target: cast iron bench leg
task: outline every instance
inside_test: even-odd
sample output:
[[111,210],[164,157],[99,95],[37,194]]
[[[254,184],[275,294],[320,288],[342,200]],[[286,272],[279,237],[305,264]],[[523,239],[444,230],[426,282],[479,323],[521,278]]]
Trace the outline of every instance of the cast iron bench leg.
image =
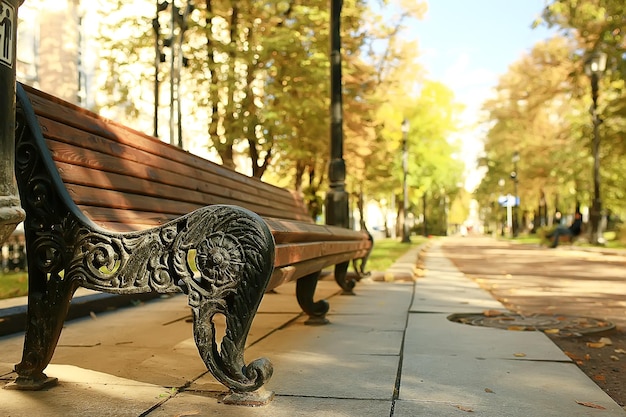
[[78,286],[78,282],[73,280],[63,280],[59,275],[55,274],[48,279],[46,274],[34,268],[29,268],[29,275],[28,312],[22,361],[14,367],[19,377],[5,387],[9,389],[36,390],[56,384],[58,378],[48,377],[43,371],[49,363],[52,357],[63,327],[63,323],[67,314],[71,298]]
[[[194,338],[204,363],[217,380],[231,390],[223,401],[231,404],[260,405],[270,402],[274,394],[261,388],[271,377],[273,369],[268,359],[260,358],[246,366],[243,355],[247,335],[272,273],[274,263],[275,245],[270,230],[261,218],[248,210],[231,206],[210,206],[198,210],[160,227],[132,233],[114,233],[88,226],[68,212],[61,222],[65,227],[52,227],[48,231],[27,229],[31,233],[38,235],[39,239],[28,237],[32,287],[29,296],[28,326],[22,362],[15,367],[19,377],[8,388],[33,390],[55,381],[43,373],[54,352],[72,295],[78,286],[106,292],[125,294],[155,292],[161,293],[186,292],[194,317]],[[216,313],[226,316],[226,330],[219,350],[216,343],[213,319]]]
[[350,261],[341,263],[335,265],[334,272],[334,277],[336,282],[342,289],[342,295],[355,295],[353,290],[356,284],[356,279],[347,279],[347,271],[350,263]]
[[297,300],[301,308],[309,317],[305,322],[306,325],[322,325],[330,323],[326,318],[326,314],[329,309],[329,303],[325,300],[314,301],[314,294],[321,271],[318,271],[300,278],[296,282],[296,292]]

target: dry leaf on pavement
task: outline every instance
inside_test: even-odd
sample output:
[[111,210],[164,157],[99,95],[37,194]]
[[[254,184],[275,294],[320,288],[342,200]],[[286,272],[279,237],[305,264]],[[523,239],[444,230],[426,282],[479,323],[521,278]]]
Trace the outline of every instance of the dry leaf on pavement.
[[503,314],[503,312],[498,310],[486,310],[482,312],[485,317],[494,317],[499,316]]
[[583,406],[598,409],[602,409],[602,410],[606,409],[606,408],[600,405],[590,402],[586,402],[576,401],[578,404]]
[[612,345],[612,342],[610,338],[606,337],[601,337],[598,342],[600,343],[604,343],[605,345],[610,346]]
[[463,406],[459,405],[456,405],[455,407],[462,411],[469,412],[474,412],[474,410],[468,407]]

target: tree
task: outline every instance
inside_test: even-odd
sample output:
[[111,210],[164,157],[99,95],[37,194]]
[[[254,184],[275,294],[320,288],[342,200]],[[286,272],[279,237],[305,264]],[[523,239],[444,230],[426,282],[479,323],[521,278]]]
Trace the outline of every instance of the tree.
[[[513,193],[513,183],[509,175],[513,169],[512,154],[518,151],[520,158],[517,171],[519,192],[522,213],[534,213],[543,195],[547,195],[550,202],[561,195],[561,202],[572,211],[577,200],[587,195],[590,182],[583,173],[590,167],[589,151],[577,127],[582,117],[586,117],[584,103],[574,95],[577,79],[570,76],[576,68],[570,57],[574,45],[565,38],[558,37],[535,45],[531,52],[512,65],[507,73],[502,76],[496,89],[496,97],[484,104],[490,125],[485,144],[485,155],[481,163],[488,170],[476,193],[482,207],[495,207],[495,201],[498,195]],[[505,179],[505,189],[500,188],[499,181]]]
[[[582,78],[578,84],[582,87],[573,92],[590,104],[590,84],[582,70],[584,62],[592,51],[602,51],[608,54],[608,65],[606,73],[601,77],[598,111],[603,122],[599,130],[601,140],[599,149],[602,197],[603,205],[611,211],[624,213],[624,189],[626,185],[626,176],[622,168],[626,154],[626,147],[623,134],[626,123],[626,95],[624,88],[626,73],[626,64],[623,59],[626,48],[624,33],[626,25],[626,5],[620,0],[554,0],[546,8],[543,15],[543,22],[551,26],[559,27],[564,34],[575,43],[576,47],[571,54],[572,61],[578,64],[575,76]],[[588,115],[586,122],[578,126],[587,138],[591,138],[590,126],[591,119]]]

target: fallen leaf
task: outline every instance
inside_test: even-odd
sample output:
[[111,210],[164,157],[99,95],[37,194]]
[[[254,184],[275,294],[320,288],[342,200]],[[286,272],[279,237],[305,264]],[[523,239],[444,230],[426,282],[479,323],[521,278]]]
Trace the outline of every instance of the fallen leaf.
[[600,343],[604,343],[605,345],[610,346],[612,345],[612,342],[610,338],[606,337],[601,337],[598,342]]
[[606,379],[604,375],[595,375],[593,378],[594,380],[604,382]]
[[523,326],[518,326],[512,325],[507,327],[507,330],[516,331],[523,331],[527,330],[527,327]]
[[560,329],[547,329],[543,331],[545,332],[543,333],[552,334],[558,334],[560,331]]
[[614,361],[618,361],[621,359],[618,356],[612,355],[611,354],[610,359]]
[[484,316],[489,317],[494,317],[499,316],[503,314],[503,312],[498,310],[485,310],[483,313]]
[[582,359],[575,354],[567,351],[564,351],[564,354],[568,356],[571,359],[577,361],[581,361]]
[[521,353],[514,353],[514,356],[517,357],[526,357],[526,355],[527,354],[523,353],[519,352]]
[[488,393],[495,393],[494,391],[488,388],[485,388],[485,392]]
[[465,407],[460,405],[456,405],[455,407],[462,411],[469,412],[474,412],[474,410],[468,407]]
[[584,359],[588,361],[592,358],[591,357],[590,354],[586,353]]
[[605,343],[601,342],[588,342],[586,343],[587,347],[592,348],[602,348],[606,346]]
[[602,410],[606,409],[606,408],[600,405],[590,402],[586,402],[576,401],[578,404],[583,406],[598,409],[602,409]]
[[198,411],[190,411],[188,412],[184,412],[180,414],[178,414],[174,417],[183,417],[199,415],[201,413]]
[[626,350],[622,349],[615,349],[614,351],[615,353],[626,354]]

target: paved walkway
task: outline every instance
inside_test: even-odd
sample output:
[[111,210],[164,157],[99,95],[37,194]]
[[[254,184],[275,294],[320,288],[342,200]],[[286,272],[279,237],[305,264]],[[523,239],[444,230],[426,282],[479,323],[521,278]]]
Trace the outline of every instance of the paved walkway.
[[[626,412],[590,380],[542,333],[509,331],[469,326],[448,321],[450,313],[466,313],[503,308],[491,296],[463,275],[444,256],[435,242],[425,257],[425,274],[416,281],[402,279],[413,276],[418,249],[411,250],[385,274],[388,281],[366,281],[357,285],[357,296],[340,296],[333,280],[320,281],[318,295],[329,299],[331,325],[320,327],[304,326],[291,284],[278,288],[278,294],[266,294],[248,339],[247,362],[264,355],[274,363],[274,376],[266,387],[277,392],[273,403],[263,408],[244,408],[218,403],[224,389],[206,372],[193,343],[185,297],[176,296],[67,323],[47,374],[60,378],[59,386],[41,392],[0,391],[0,416],[18,417],[45,416],[135,417],[194,416],[354,416],[437,417],[460,416],[521,417],[626,416]],[[0,337],[0,376],[5,382],[12,379],[11,366],[20,360],[22,335]]]

